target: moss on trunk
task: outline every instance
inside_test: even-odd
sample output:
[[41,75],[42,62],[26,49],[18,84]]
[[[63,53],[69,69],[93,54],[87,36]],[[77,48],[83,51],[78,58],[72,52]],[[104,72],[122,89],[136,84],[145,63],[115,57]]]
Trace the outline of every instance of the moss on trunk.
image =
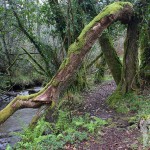
[[141,62],[140,71],[142,79],[147,80],[145,81],[150,82],[150,20],[149,22],[146,26],[141,32],[142,32],[141,35],[142,33],[141,37],[141,41],[140,46],[141,44],[141,50],[140,48],[141,52]]
[[138,29],[139,31],[138,24],[134,19],[128,24],[127,34],[126,39],[124,45],[124,53],[123,66],[121,80],[115,92],[108,98],[108,102],[110,106],[114,107],[116,103],[123,99],[123,98],[126,94],[137,90],[138,88],[138,44],[139,34]]
[[108,66],[117,85],[118,85],[121,79],[121,75],[122,65],[120,60],[114,48],[111,40],[108,34],[107,33],[103,33],[99,39],[99,40],[101,47],[103,53],[106,60]]
[[106,61],[104,56],[103,53],[101,53],[102,55],[100,59],[98,60],[97,60],[96,64],[96,68],[97,70],[95,74],[94,81],[96,83],[102,83],[102,81],[103,81],[106,68]]

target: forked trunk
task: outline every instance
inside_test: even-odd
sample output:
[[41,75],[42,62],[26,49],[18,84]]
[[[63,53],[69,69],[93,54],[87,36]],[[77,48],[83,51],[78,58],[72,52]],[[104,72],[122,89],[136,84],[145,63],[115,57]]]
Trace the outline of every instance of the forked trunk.
[[133,18],[128,25],[127,32],[127,34],[124,46],[124,51],[123,66],[122,77],[120,85],[121,90],[123,94],[127,94],[125,93],[133,91],[139,88],[138,80],[138,50],[139,32],[139,24],[136,18]]

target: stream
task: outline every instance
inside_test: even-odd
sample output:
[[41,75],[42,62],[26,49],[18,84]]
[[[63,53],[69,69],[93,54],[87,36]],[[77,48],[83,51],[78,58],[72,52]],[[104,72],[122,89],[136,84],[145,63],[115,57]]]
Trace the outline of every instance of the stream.
[[[22,130],[25,127],[27,127],[31,120],[34,115],[36,114],[37,110],[38,109],[27,108],[16,111],[6,122],[5,122],[1,125],[0,126],[0,150],[5,150],[7,145],[8,144],[12,146],[17,142],[19,141],[19,137],[18,137],[12,133],[15,132],[17,132]],[[0,110],[4,108],[4,107],[14,98],[6,95],[4,95],[0,97]],[[39,91],[42,88],[40,87],[35,87],[32,89],[26,90],[19,92],[13,92],[14,94],[23,95],[28,95],[30,91],[35,92]]]

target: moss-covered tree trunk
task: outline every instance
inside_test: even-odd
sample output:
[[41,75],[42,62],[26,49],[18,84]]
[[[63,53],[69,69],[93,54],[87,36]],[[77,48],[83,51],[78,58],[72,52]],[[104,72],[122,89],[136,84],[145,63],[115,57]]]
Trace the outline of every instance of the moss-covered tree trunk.
[[124,45],[124,51],[123,66],[122,77],[120,85],[121,90],[123,94],[130,92],[134,90],[138,89],[138,50],[139,32],[139,22],[137,18],[135,16],[130,22],[128,25],[126,39]]
[[138,24],[137,20],[133,17],[131,21],[129,22],[127,30],[127,33],[124,45],[124,51],[123,66],[121,76],[121,80],[118,86],[117,87],[116,91],[108,98],[108,102],[110,106],[114,107],[118,106],[116,105],[121,99],[122,101],[123,96],[128,93],[131,92],[135,91],[138,87],[138,49],[139,31]]
[[54,106],[53,104],[57,103],[59,95],[65,88],[67,88],[71,81],[75,73],[80,66],[85,56],[104,29],[105,29],[109,26],[115,21],[119,20],[124,21],[128,21],[133,12],[132,6],[130,3],[120,2],[116,2],[112,4],[103,9],[103,11],[99,14],[84,28],[79,36],[75,42],[69,47],[68,51],[68,55],[66,59],[64,60],[59,69],[55,75],[49,83],[39,92],[38,93],[27,96],[18,96],[7,105],[4,109],[0,111],[0,123],[2,123],[6,120],[17,110],[23,108],[32,108],[39,107],[46,104],[49,106]]
[[[99,39],[98,39],[103,53],[104,55],[104,57],[101,57],[101,63],[97,64],[97,69],[98,69],[95,75],[95,82],[98,83],[102,82],[102,79],[104,75],[105,67],[105,60],[106,58],[106,62],[109,68],[116,83],[118,85],[121,79],[121,75],[122,65],[113,46],[111,39],[108,34],[104,33],[103,33]],[[85,12],[86,13],[90,13],[91,18],[92,17],[96,15],[97,13],[95,8],[94,7],[93,3],[90,1],[86,1],[86,4],[84,0],[80,1],[79,2],[82,7],[82,8]]]
[[99,42],[101,46],[102,51],[106,60],[108,66],[117,85],[120,83],[121,77],[122,65],[120,60],[112,44],[112,42],[108,34],[107,33],[103,33],[99,39]]
[[[137,3],[135,3],[134,10],[134,14],[132,17],[132,18],[128,24],[126,40],[125,39],[124,49],[124,53],[123,68],[122,77],[120,85],[121,92],[124,94],[128,92],[135,91],[139,88],[139,73],[138,52],[140,35],[139,33],[142,26],[144,22],[147,13],[149,16],[149,0],[139,0],[139,2]],[[149,27],[147,27],[147,32],[144,33],[144,38],[143,51],[142,55],[144,60],[142,60],[144,66],[144,63],[148,65],[150,59],[148,58],[150,55],[149,48],[150,44],[147,43],[149,43],[149,39],[150,31]]]
[[101,58],[96,61],[96,68],[97,70],[95,74],[94,81],[96,83],[103,83],[101,82],[105,79],[104,78],[106,67],[106,63],[105,58],[102,52],[99,56],[101,56]]
[[125,94],[132,92],[136,92],[139,91],[139,70],[138,55],[139,39],[139,35],[140,27],[141,23],[143,20],[142,12],[145,11],[144,8],[145,5],[147,5],[147,0],[145,1],[140,0],[138,3],[135,3],[134,8],[134,13],[132,16],[132,17],[128,23],[126,39],[125,40],[124,47],[124,51],[123,66],[121,76],[121,80],[115,92],[108,98],[108,102],[112,107],[116,107],[117,102],[119,103],[123,98]]
[[142,79],[142,80],[146,80],[144,81],[148,83],[149,81],[150,83],[150,20],[149,22],[144,29],[143,28],[141,35],[142,33],[141,46],[141,62],[140,71]]

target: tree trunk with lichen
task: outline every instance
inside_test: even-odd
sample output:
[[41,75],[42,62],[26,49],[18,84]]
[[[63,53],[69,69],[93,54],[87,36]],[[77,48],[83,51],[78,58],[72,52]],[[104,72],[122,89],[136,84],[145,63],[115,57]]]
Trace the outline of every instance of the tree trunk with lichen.
[[[139,0],[139,2],[137,3],[135,3],[134,10],[134,14],[128,24],[127,34],[124,46],[124,53],[123,68],[122,77],[120,85],[121,92],[124,94],[128,93],[126,92],[138,91],[139,87],[139,81],[138,56],[138,51],[140,35],[139,33],[142,26],[145,26],[143,20],[147,19],[146,18],[146,15],[149,15],[149,7],[150,5],[149,0]],[[142,47],[143,51],[142,56],[143,56],[143,60],[142,61],[144,67],[144,63],[148,65],[149,66],[150,65],[149,60],[150,53],[148,52],[150,49],[149,39],[150,35],[150,29],[147,23],[147,29],[148,33],[144,32],[144,39]],[[150,21],[149,24],[150,26]]]
[[137,90],[139,88],[138,77],[138,53],[139,29],[139,22],[137,18],[135,16],[130,22],[128,25],[127,32],[126,41],[125,39],[124,47],[124,51],[123,66],[122,77],[120,85],[121,90],[123,94],[127,94],[125,93],[130,92]]
[[68,87],[68,86],[72,80],[73,76],[82,63],[83,60],[85,56],[89,51],[94,43],[102,32],[105,29],[109,26],[115,21],[119,20],[125,22],[123,21],[128,21],[131,16],[133,12],[132,6],[130,3],[122,2],[116,2],[112,4],[103,9],[103,11],[98,15],[84,28],[79,36],[75,42],[69,47],[68,51],[68,55],[66,59],[64,60],[59,69],[55,75],[49,83],[39,92],[38,93],[26,96],[18,96],[7,105],[4,109],[0,111],[0,123],[2,123],[10,117],[13,113],[19,109],[24,108],[35,108],[39,107],[43,105],[47,105],[49,107],[53,107],[58,101],[59,95],[64,89]]
[[140,72],[142,79],[142,81],[143,79],[145,84],[145,82],[149,83],[150,81],[150,20],[149,22],[144,29],[143,28],[141,35],[142,33],[141,46],[141,61]]
[[[124,45],[124,52],[123,67],[122,72],[121,81],[117,87],[116,91],[109,97],[107,102],[108,102],[110,106],[115,107],[116,107],[118,102],[118,105],[123,98],[124,100],[125,95],[129,93],[134,93],[132,94],[139,92],[140,85],[139,84],[139,75],[138,56],[139,38],[140,38],[139,31],[143,24],[143,20],[145,20],[145,14],[149,13],[149,8],[148,10],[149,4],[149,0],[140,0],[134,4],[134,13],[132,16],[132,17],[128,23],[127,33],[126,38]],[[145,56],[146,60],[145,58],[146,62],[148,60],[148,56],[147,58]]]
[[103,83],[101,82],[105,79],[104,78],[106,67],[106,63],[105,58],[102,52],[99,56],[101,55],[101,58],[96,61],[96,65],[95,65],[97,70],[95,74],[94,81],[94,83]]
[[108,66],[117,85],[120,83],[121,77],[122,65],[120,60],[112,44],[112,42],[108,34],[107,33],[103,33],[99,39],[99,42],[101,46],[102,51],[106,60]]
[[126,94],[131,92],[135,92],[139,90],[139,85],[138,78],[139,80],[138,63],[138,54],[139,36],[139,29],[140,21],[139,17],[136,12],[132,17],[128,24],[126,38],[124,44],[124,51],[123,66],[121,75],[121,79],[119,84],[117,87],[116,91],[109,97],[107,102],[108,102],[110,106],[114,107],[118,106],[115,104],[119,103],[120,99],[121,101],[125,95]]

